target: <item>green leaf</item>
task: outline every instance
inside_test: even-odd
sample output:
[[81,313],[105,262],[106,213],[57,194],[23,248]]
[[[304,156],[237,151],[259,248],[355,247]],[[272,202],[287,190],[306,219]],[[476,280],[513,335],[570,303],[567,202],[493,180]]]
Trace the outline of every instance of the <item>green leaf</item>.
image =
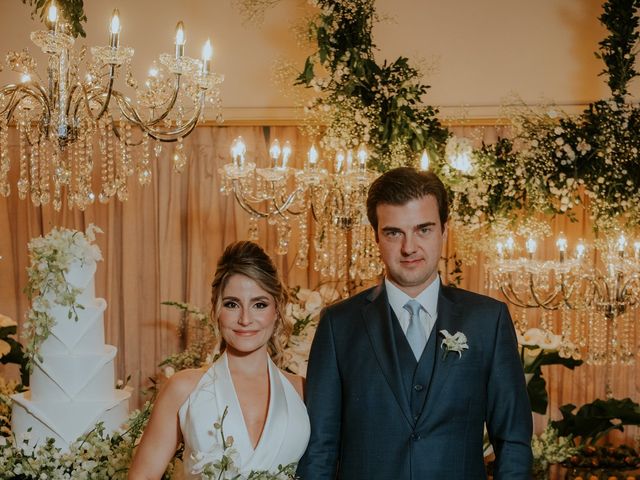
[[529,396],[532,411],[541,414],[545,414],[548,406],[548,395],[546,389],[546,382],[542,376],[540,368],[538,370],[527,384],[527,392]]

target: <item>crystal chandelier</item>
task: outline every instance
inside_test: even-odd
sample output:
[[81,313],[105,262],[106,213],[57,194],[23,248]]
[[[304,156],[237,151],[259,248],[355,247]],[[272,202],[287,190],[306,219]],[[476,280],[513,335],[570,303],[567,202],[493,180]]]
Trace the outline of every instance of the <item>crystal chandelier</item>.
[[296,266],[303,268],[308,265],[309,253],[309,232],[311,228],[315,254],[314,269],[320,272],[322,279],[343,280],[348,277],[351,282],[360,282],[375,278],[381,273],[382,269],[373,232],[366,218],[366,198],[369,185],[378,175],[367,169],[367,151],[362,145],[355,154],[351,151],[337,153],[330,171],[320,167],[319,151],[313,146],[309,149],[304,167],[299,169],[290,166],[292,151],[290,143],[286,142],[281,146],[278,140],[274,140],[269,151],[269,167],[258,167],[255,159],[248,159],[245,142],[240,137],[234,140],[231,149],[231,162],[224,165],[219,171],[222,178],[222,194],[233,194],[238,203],[250,216],[249,238],[258,240],[258,221],[265,218],[270,225],[276,225],[277,237],[276,253],[285,254],[289,251],[292,225],[296,221],[299,232],[299,242],[296,246]]
[[[35,59],[26,51],[8,53],[7,62],[10,69],[21,74],[21,83],[6,85],[0,89],[0,195],[9,196],[11,189],[10,185],[9,126],[16,125],[19,142],[19,178],[16,185],[19,197],[23,199],[28,195],[36,206],[52,202],[55,209],[60,211],[65,193],[69,208],[77,207],[83,209],[96,199],[93,184],[94,169],[100,180],[99,201],[106,202],[114,196],[123,201],[128,197],[127,178],[135,173],[141,186],[150,182],[151,143],[156,157],[161,153],[161,142],[177,142],[173,156],[174,169],[181,171],[187,159],[183,151],[182,139],[191,133],[202,116],[206,104],[210,102],[217,111],[220,107],[219,86],[224,77],[211,71],[211,45],[208,40],[204,47],[201,60],[185,57],[185,32],[181,21],[176,27],[175,54],[161,54],[160,59],[161,67],[153,66],[148,79],[140,86],[133,78],[130,67],[134,49],[120,46],[120,19],[116,8],[110,23],[109,45],[91,48],[93,60],[88,64],[84,77],[80,72],[80,65],[84,63],[86,51],[84,46],[77,55],[72,49],[75,40],[52,1],[48,11],[48,30],[32,32],[31,39],[48,57],[46,80],[39,79]],[[124,70],[127,85],[137,93],[135,103],[113,85],[119,70]]]
[[[552,260],[541,260],[536,257],[538,244],[534,238],[527,238],[523,254],[519,253],[512,235],[496,243],[496,253],[489,266],[489,287],[500,290],[510,303],[524,310],[534,308],[560,312],[562,335],[586,352],[586,362],[593,364],[630,364],[634,362],[636,346],[634,345],[640,292],[640,241],[635,241],[631,247],[627,234],[618,234],[597,242],[589,249],[583,241],[577,242],[574,254],[569,254],[567,239],[562,234],[556,239],[557,257]],[[549,317],[543,314],[543,329],[551,330]]]

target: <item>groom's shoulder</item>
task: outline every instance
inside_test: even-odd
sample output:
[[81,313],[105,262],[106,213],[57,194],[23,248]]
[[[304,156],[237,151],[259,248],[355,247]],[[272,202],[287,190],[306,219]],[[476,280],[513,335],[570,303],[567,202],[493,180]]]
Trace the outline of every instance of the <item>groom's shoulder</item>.
[[478,305],[484,305],[497,308],[505,303],[490,296],[455,287],[442,285],[442,293],[451,300],[458,303],[463,303],[469,306]]
[[327,307],[326,311],[332,315],[340,315],[353,312],[354,310],[358,310],[362,308],[367,304],[371,302],[371,298],[379,287],[371,287],[371,288],[364,290],[349,297],[333,304]]

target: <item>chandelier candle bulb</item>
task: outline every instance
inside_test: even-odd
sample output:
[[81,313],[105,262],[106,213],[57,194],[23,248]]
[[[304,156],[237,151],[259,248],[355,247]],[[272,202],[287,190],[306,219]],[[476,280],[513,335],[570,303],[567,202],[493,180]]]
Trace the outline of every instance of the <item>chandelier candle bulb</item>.
[[529,255],[529,258],[532,258],[535,253],[537,249],[537,243],[535,239],[531,238],[529,238],[526,242],[525,244],[526,250]]
[[184,51],[186,40],[183,22],[179,21],[176,26],[175,47],[175,55],[176,59],[181,59],[184,55]]
[[361,144],[357,152],[357,156],[359,164],[359,170],[364,172],[366,170],[366,166],[368,155],[366,148],[363,144]]
[[318,152],[315,146],[316,145],[312,145],[309,150],[308,155],[308,166],[311,170],[315,170],[316,166],[317,166],[318,156]]
[[640,241],[635,241],[634,244],[634,256],[636,260],[640,260]]
[[429,156],[426,150],[427,149],[424,149],[421,155],[420,160],[420,170],[425,171],[429,170],[430,162]]
[[278,139],[274,139],[270,146],[269,153],[270,156],[273,161],[273,167],[276,168],[278,159],[280,157],[281,153],[281,149],[280,144]]
[[231,153],[233,161],[235,167],[242,169],[244,166],[244,156],[246,152],[246,146],[241,136],[236,138],[232,144],[231,149]]
[[48,26],[50,31],[55,32],[57,28],[57,23],[58,17],[57,8],[54,1],[52,1],[49,7],[48,12],[47,21],[48,19]]
[[110,47],[113,49],[117,49],[119,46],[119,35],[121,27],[120,26],[120,22],[118,9],[114,9],[110,25]]
[[617,244],[617,250],[620,257],[623,258],[625,249],[626,249],[627,243],[626,237],[622,234],[618,237]]
[[503,242],[499,241],[496,244],[496,248],[498,255],[499,258],[502,259],[504,258],[504,246]]
[[282,148],[282,162],[280,166],[281,169],[284,170],[287,168],[288,161],[290,156],[292,152],[292,148],[290,142],[287,140]]
[[511,255],[514,253],[515,247],[515,243],[514,238],[510,236],[506,239],[505,244],[505,248],[508,254]]
[[557,239],[556,243],[559,253],[559,258],[560,262],[563,262],[565,258],[565,254],[567,249],[568,244],[567,239],[563,236],[562,235]]
[[353,154],[351,150],[349,150],[347,151],[346,160],[346,171],[349,172],[351,171],[353,163]]
[[585,253],[586,248],[584,244],[581,242],[579,242],[576,246],[576,258],[579,260],[583,258]]
[[344,152],[340,151],[339,150],[336,154],[335,161],[335,172],[336,174],[340,173],[342,169],[344,164],[345,158]]
[[211,43],[208,38],[203,47],[202,52],[202,75],[208,75],[210,71],[210,66],[212,55],[212,47]]

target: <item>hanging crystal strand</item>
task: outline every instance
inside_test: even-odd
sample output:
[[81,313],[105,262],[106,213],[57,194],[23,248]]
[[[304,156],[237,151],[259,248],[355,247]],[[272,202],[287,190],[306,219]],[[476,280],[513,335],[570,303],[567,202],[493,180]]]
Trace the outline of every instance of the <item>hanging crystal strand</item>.
[[562,338],[560,355],[566,357],[573,356],[576,352],[572,351],[572,350],[569,346],[573,341],[572,321],[570,316],[569,309],[565,304],[560,308],[561,322],[561,336]]
[[140,159],[137,165],[138,170],[137,171],[139,184],[143,186],[149,184],[151,179],[150,160],[150,142],[149,135],[145,132],[143,132],[142,137],[142,155],[139,157]]
[[541,316],[540,324],[540,328],[545,331],[552,331],[550,323],[550,313],[547,309],[542,309]]
[[8,181],[8,174],[10,166],[10,160],[8,148],[8,127],[6,118],[3,116],[0,120],[0,194],[6,197],[10,194],[10,185]]
[[39,179],[40,179],[39,168],[40,161],[39,158],[39,145],[37,142],[30,150],[29,160],[30,176],[31,181],[30,184],[30,194],[32,201],[35,206],[39,206],[41,202],[41,195]]
[[99,121],[98,129],[99,127],[99,152],[102,159],[100,167],[101,190],[97,199],[102,203],[106,203],[109,198],[108,192],[109,172],[109,165],[107,159],[107,151],[108,137],[106,121],[104,118]]
[[44,135],[41,135],[37,145],[38,150],[39,166],[40,177],[39,179],[41,196],[40,194],[40,202],[42,205],[46,205],[51,201],[50,184],[51,177],[49,168],[50,164],[49,159],[50,157],[49,152],[48,143]]
[[123,119],[124,125],[124,130],[126,161],[126,178],[130,177],[134,173],[135,169],[133,158],[133,148],[131,140],[132,138],[132,127],[130,123]]
[[22,111],[18,123],[19,145],[19,167],[20,175],[17,184],[18,195],[21,200],[25,199],[29,190],[29,177],[28,175],[29,171],[28,166],[26,120]]
[[248,236],[250,241],[258,241],[259,239],[259,229],[258,231],[259,224],[258,226],[259,217],[252,214],[249,218]]
[[306,212],[298,216],[298,224],[299,240],[296,257],[295,266],[298,268],[308,268],[308,253],[309,249],[308,234],[308,223],[307,212]]
[[347,261],[348,248],[347,241],[347,234],[346,230],[336,228],[336,246],[335,263],[337,264],[337,268],[332,277],[337,277],[347,283],[349,276]]
[[107,136],[106,149],[107,153],[106,157],[107,165],[107,188],[106,192],[108,197],[111,197],[115,195],[117,190],[116,171],[116,162],[114,150],[114,142],[116,141],[110,123],[107,126]]
[[291,232],[291,229],[289,225],[289,216],[284,216],[282,217],[278,216],[277,229],[277,246],[275,250],[276,254],[283,255],[287,254],[288,250]]
[[185,167],[187,162],[187,158],[184,152],[184,147],[183,143],[182,138],[178,138],[174,151],[172,159],[173,159],[173,169],[175,173],[182,173]]
[[94,166],[92,154],[92,135],[85,135],[82,140],[82,145],[80,157],[83,161],[81,162],[82,166],[82,176],[83,188],[82,192],[83,204],[86,206],[92,204],[95,200],[95,195],[92,190],[93,165]]
[[54,181],[54,185],[53,206],[55,211],[60,211],[62,204],[62,195],[61,190],[62,186],[61,169],[62,169],[59,149],[54,147],[53,150],[53,162],[54,176],[53,174]]
[[127,173],[128,169],[127,160],[127,149],[125,139],[125,122],[121,117],[118,126],[121,137],[119,139],[114,135],[113,141],[116,142],[118,149],[118,158],[115,164],[115,174],[114,185],[118,200],[124,201],[128,199],[127,182]]
[[527,309],[520,307],[516,307],[516,329],[519,333],[523,334],[527,331],[528,327]]

